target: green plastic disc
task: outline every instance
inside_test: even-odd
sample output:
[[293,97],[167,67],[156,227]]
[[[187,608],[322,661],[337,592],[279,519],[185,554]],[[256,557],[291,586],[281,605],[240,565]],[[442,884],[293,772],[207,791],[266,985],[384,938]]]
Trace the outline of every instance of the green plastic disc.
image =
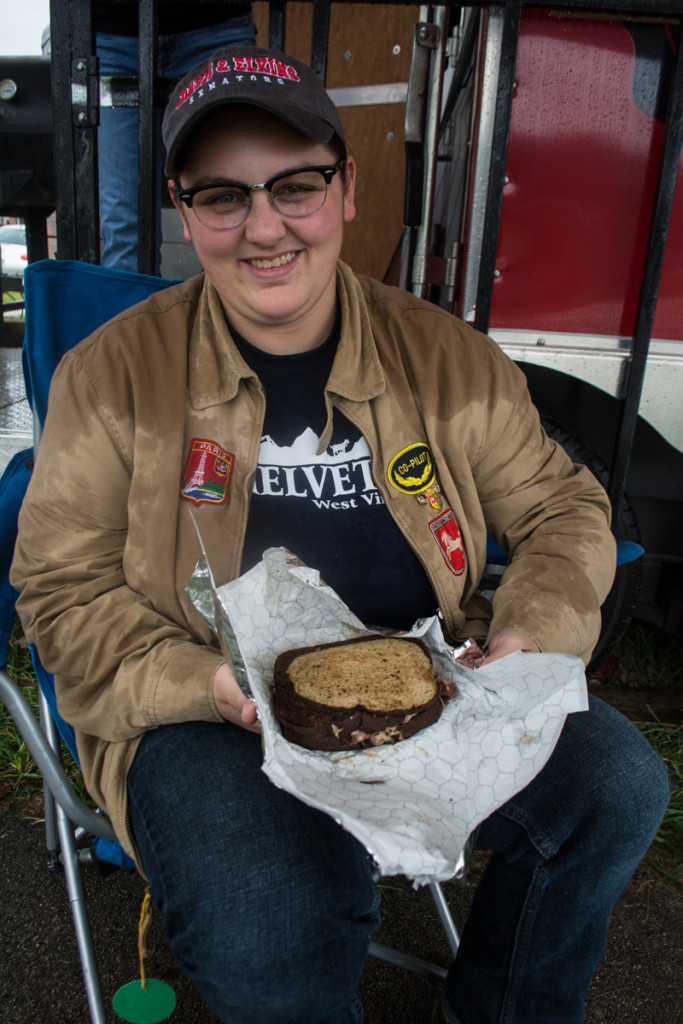
[[147,979],[145,989],[142,988],[142,983],[139,979],[123,986],[115,994],[112,1001],[113,1008],[117,1015],[130,1024],[156,1024],[167,1019],[174,1011],[176,1004],[176,996],[174,990],[166,983],[157,979]]

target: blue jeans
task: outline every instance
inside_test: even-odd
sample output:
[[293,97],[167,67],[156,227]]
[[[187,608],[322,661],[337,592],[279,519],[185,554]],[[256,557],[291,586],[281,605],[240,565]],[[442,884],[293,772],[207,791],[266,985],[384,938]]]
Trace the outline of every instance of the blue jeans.
[[[136,108],[101,107],[98,137],[98,160],[100,223],[102,242],[101,265],[137,272],[138,268],[137,212],[138,208],[138,113]],[[255,31],[252,15],[227,20],[213,26],[168,36],[160,36],[158,42],[158,73],[163,77],[180,77],[219,48],[239,44],[254,45]],[[100,32],[95,36],[101,75],[136,76],[138,72],[138,38]],[[160,265],[161,230],[160,221],[161,197],[161,164],[160,160],[156,170],[158,203],[157,216],[157,273]],[[162,153],[161,130],[162,109],[159,113],[158,151]]]
[[178,965],[221,1020],[238,1024],[361,1024],[362,1011],[356,992],[367,954],[370,936],[379,924],[379,896],[371,859],[359,842],[328,817],[274,786],[262,772],[261,738],[232,724],[189,723],[161,727],[145,736],[131,768],[128,783],[130,820],[153,898],[163,920],[166,935]]
[[[221,1020],[243,1024],[349,1024],[363,1019],[355,994],[371,935],[378,922],[376,881],[370,859],[360,844],[331,819],[273,786],[261,771],[260,739],[232,725],[190,723],[160,728],[144,737],[129,774],[130,820],[151,889],[176,960]],[[448,977],[444,998],[447,1013],[464,1024],[580,1024],[585,994],[604,949],[612,907],[647,849],[663,816],[670,795],[665,767],[637,728],[612,708],[592,698],[590,712],[570,715],[550,761],[532,783],[480,826],[477,846],[493,851]]]

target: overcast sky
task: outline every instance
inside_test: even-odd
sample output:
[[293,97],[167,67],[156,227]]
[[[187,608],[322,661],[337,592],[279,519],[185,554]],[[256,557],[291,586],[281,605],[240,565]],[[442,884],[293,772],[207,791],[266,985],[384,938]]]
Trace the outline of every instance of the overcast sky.
[[49,21],[49,0],[0,0],[0,55],[39,55],[41,51],[41,42],[42,34]]

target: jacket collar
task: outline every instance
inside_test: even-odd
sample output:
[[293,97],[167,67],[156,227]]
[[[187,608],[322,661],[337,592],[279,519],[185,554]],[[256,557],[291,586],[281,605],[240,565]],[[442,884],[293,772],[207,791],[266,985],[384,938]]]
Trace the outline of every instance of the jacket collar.
[[339,261],[337,267],[337,288],[342,314],[342,322],[340,342],[328,384],[328,392],[337,394],[353,401],[366,401],[377,396],[385,390],[385,379],[376,349],[368,311],[359,280],[347,265]]
[[[255,379],[255,374],[242,359],[230,335],[219,296],[213,284],[205,276],[190,339],[188,358],[189,397],[192,408],[203,409],[232,400],[236,397],[240,381],[246,378]],[[337,286],[342,315],[341,337],[326,392],[354,401],[367,401],[385,391],[385,381],[375,346],[371,324],[360,283],[349,267],[339,261],[337,268]]]
[[194,409],[203,409],[229,401],[236,396],[240,379],[255,376],[241,358],[230,336],[219,296],[213,285],[205,275],[190,339],[188,361],[189,400]]

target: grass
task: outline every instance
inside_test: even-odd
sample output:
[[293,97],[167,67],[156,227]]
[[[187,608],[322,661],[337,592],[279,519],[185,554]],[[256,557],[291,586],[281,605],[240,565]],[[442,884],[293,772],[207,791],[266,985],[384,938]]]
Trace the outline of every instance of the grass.
[[683,636],[679,632],[671,638],[652,626],[639,620],[632,620],[625,641],[618,648],[613,657],[614,673],[612,680],[615,684],[628,687],[635,686],[676,690],[683,689]]
[[[627,702],[629,693],[639,692],[647,698],[647,691],[667,691],[681,698],[673,701],[679,711],[669,721],[680,719],[683,706],[683,635],[680,631],[672,637],[648,624],[634,619],[624,639],[599,672],[607,686],[602,694],[603,698],[609,700],[609,692],[625,695]],[[652,871],[678,892],[683,894],[683,724],[666,724],[660,721],[656,712],[648,709],[647,721],[638,721],[638,726],[667,766],[671,785],[670,803],[659,831],[643,863],[643,869]]]
[[[13,302],[24,301],[24,292],[21,290],[9,290],[2,293],[2,304]],[[18,310],[11,312],[6,312],[5,316],[12,318],[23,320],[25,315],[24,310]]]
[[[42,788],[42,777],[31,754],[5,708],[0,701],[0,797],[29,797]],[[38,712],[38,688],[29,650],[17,619],[10,638],[8,650],[7,673],[20,687],[27,701],[37,716]],[[80,771],[67,750],[63,747],[63,757],[66,773],[80,795],[84,794]]]
[[652,869],[680,893],[683,894],[683,726],[673,727],[656,723],[639,727],[668,767],[672,790],[670,803],[659,831],[645,859],[645,865]]
[[[672,787],[671,801],[662,825],[643,863],[643,869],[651,871],[683,895],[683,725],[668,725],[660,723],[653,714],[652,720],[638,725],[667,765]],[[625,688],[640,686],[683,691],[683,636],[669,638],[643,623],[634,620],[619,648],[614,661],[609,684]],[[0,702],[0,796],[25,797],[34,795],[43,785],[34,761],[4,707]],[[38,702],[37,686],[28,648],[17,620],[10,640],[7,672],[21,687],[26,698],[37,713]],[[83,790],[79,770],[68,753],[63,751],[67,774],[82,796]]]

